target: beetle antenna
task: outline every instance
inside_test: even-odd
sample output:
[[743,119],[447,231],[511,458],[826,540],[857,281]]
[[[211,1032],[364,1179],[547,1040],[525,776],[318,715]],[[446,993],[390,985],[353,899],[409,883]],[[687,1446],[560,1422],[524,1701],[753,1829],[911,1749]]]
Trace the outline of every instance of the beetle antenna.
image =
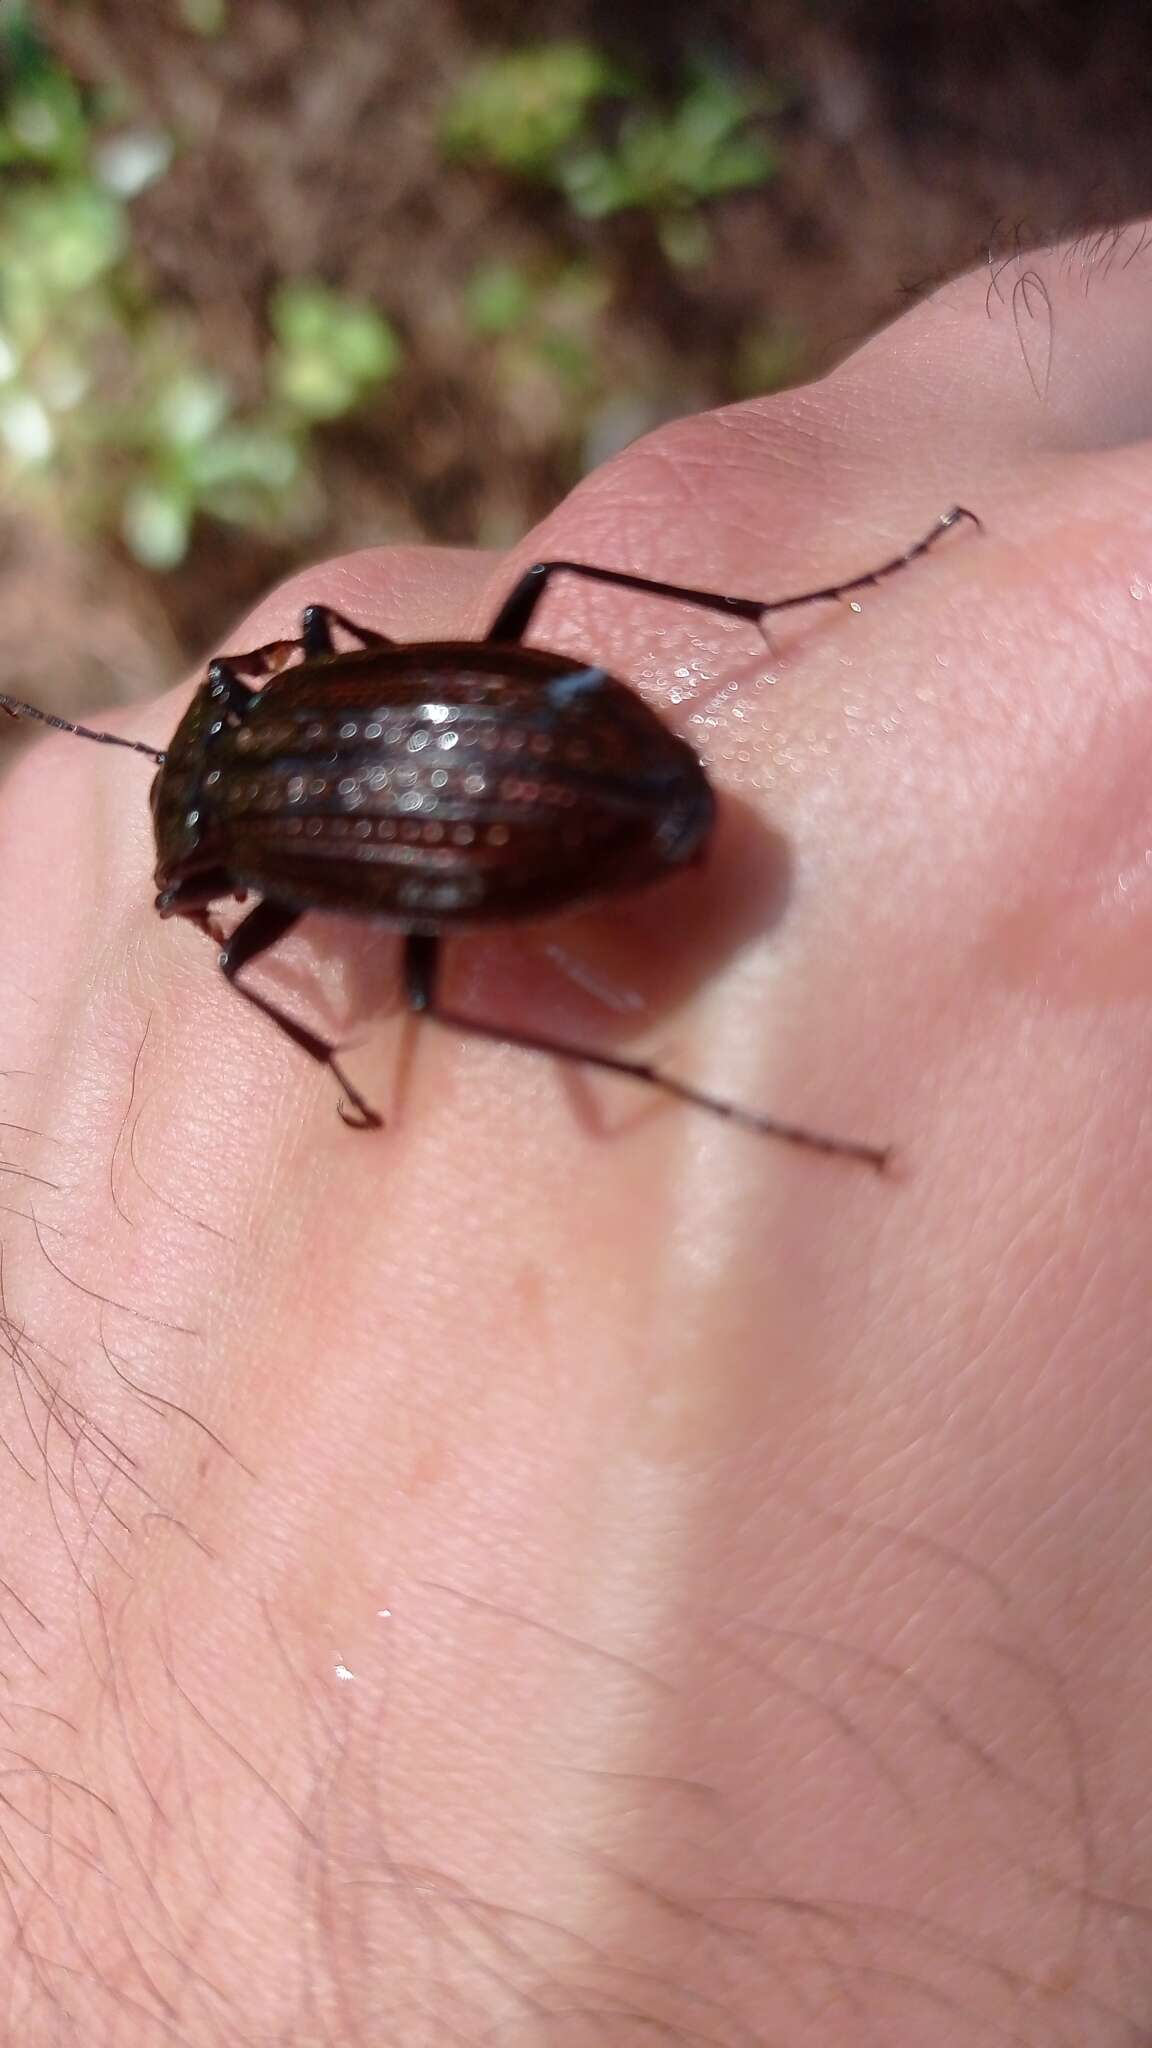
[[159,766],[163,766],[167,758],[165,750],[157,749],[143,742],[107,732],[99,732],[45,711],[28,703],[0,694],[0,708],[15,718],[32,718],[58,730],[99,743],[120,746],[142,754]]

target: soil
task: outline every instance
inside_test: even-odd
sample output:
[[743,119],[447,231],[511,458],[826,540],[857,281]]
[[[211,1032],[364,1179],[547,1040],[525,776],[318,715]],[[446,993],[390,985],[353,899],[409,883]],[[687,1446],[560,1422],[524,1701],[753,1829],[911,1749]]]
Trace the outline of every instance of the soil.
[[[1001,248],[1152,210],[1152,128],[1147,119],[1152,17],[1118,5],[1021,0],[853,0],[819,6],[779,0],[550,0],[547,9],[503,0],[232,0],[224,34],[202,38],[183,27],[177,0],[142,10],[137,0],[41,0],[36,18],[62,57],[87,82],[125,81],[141,108],[182,138],[174,169],[137,203],[138,243],[159,289],[197,314],[207,351],[241,391],[256,391],[267,296],[281,278],[310,275],[380,303],[406,338],[406,367],[375,409],[324,437],[322,458],[333,511],[308,556],[399,538],[503,544],[548,510],[586,463],[663,417],[747,394],[751,374],[741,340],[751,332],[793,339],[793,376],[812,376],[933,282]],[[703,51],[781,87],[780,174],[769,186],[712,207],[713,255],[695,271],[670,268],[645,217],[580,225],[557,197],[445,163],[440,131],[444,103],[480,55],[563,33],[587,34],[666,83]],[[181,570],[162,577],[9,518],[0,525],[0,670],[30,694],[45,681],[52,703],[87,703],[157,687],[202,653],[244,605],[294,564],[287,551],[227,528],[204,526]],[[618,400],[575,428],[551,386],[499,376],[462,310],[465,281],[483,257],[535,263],[587,251],[612,281],[599,372]]]

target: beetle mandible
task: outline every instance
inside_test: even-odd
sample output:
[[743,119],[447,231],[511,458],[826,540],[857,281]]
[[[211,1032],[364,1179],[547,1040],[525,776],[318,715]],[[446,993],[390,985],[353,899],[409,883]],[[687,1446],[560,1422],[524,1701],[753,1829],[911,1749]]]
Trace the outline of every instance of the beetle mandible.
[[[399,644],[321,604],[305,607],[299,636],[212,661],[167,750],[79,725],[2,694],[0,708],[96,742],[130,747],[158,764],[151,795],[157,854],[157,912],[188,918],[216,938],[209,906],[230,896],[261,898],[222,944],[218,963],[229,982],[307,1054],[335,1071],[359,1127],[379,1127],[380,1119],[343,1072],[330,1044],[236,977],[313,909],[374,916],[404,933],[403,972],[407,1006],[461,1031],[623,1075],[764,1135],[884,1169],[891,1150],[801,1127],[704,1093],[650,1063],[467,1017],[444,1005],[437,992],[443,940],[454,931],[548,916],[660,880],[703,855],[715,821],[715,795],[701,762],[627,684],[595,666],[522,644],[549,581],[560,572],[759,623],[771,613],[849,595],[907,567],[961,520],[980,521],[957,505],[905,552],[844,582],[775,600],[733,597],[576,561],[542,560],[522,574],[482,640]],[[359,644],[338,649],[334,627]]]

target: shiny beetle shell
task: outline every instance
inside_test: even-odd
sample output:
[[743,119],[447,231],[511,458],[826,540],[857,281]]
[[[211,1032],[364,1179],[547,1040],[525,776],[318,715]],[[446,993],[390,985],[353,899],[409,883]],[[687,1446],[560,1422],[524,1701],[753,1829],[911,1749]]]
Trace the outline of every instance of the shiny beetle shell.
[[430,931],[547,915],[654,881],[702,854],[714,821],[714,797],[701,763],[629,687],[600,669],[532,648],[430,643],[317,656],[275,676],[238,711],[221,685],[203,684],[175,733],[152,789],[160,910],[203,879],[226,875],[228,884],[298,907],[361,913]]

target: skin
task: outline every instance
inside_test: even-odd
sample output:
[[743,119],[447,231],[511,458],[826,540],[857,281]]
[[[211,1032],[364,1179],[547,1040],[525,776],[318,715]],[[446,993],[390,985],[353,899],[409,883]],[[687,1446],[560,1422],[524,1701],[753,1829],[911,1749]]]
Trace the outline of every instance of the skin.
[[[5,2039],[40,2044],[676,2046],[1123,2048],[1152,2038],[1148,1798],[1152,1488],[1149,1021],[1152,998],[1152,378],[1152,262],[1133,233],[1111,246],[1057,251],[950,284],[815,387],[670,426],[597,473],[508,558],[383,549],[308,571],[235,629],[233,648],[290,630],[303,600],[324,600],[403,638],[476,632],[527,562],[558,553],[768,598],[857,572],[908,545],[955,501],[982,517],[882,589],[781,620],[770,655],[747,627],[567,581],[550,596],[533,637],[631,677],[701,749],[727,802],[713,863],[644,898],[454,950],[452,1001],[591,1043],[657,1049],[678,1072],[741,1102],[898,1150],[891,1177],[744,1134],[629,1087],[399,1016],[393,939],[356,921],[309,921],[261,983],[349,1047],[349,1069],[392,1126],[373,1138],[340,1125],[333,1084],[222,984],[202,934],[152,916],[147,767],[135,757],[48,739],[13,769],[0,810],[3,1117],[3,1299],[0,1874]],[[133,733],[163,745],[187,695],[140,712]]]

